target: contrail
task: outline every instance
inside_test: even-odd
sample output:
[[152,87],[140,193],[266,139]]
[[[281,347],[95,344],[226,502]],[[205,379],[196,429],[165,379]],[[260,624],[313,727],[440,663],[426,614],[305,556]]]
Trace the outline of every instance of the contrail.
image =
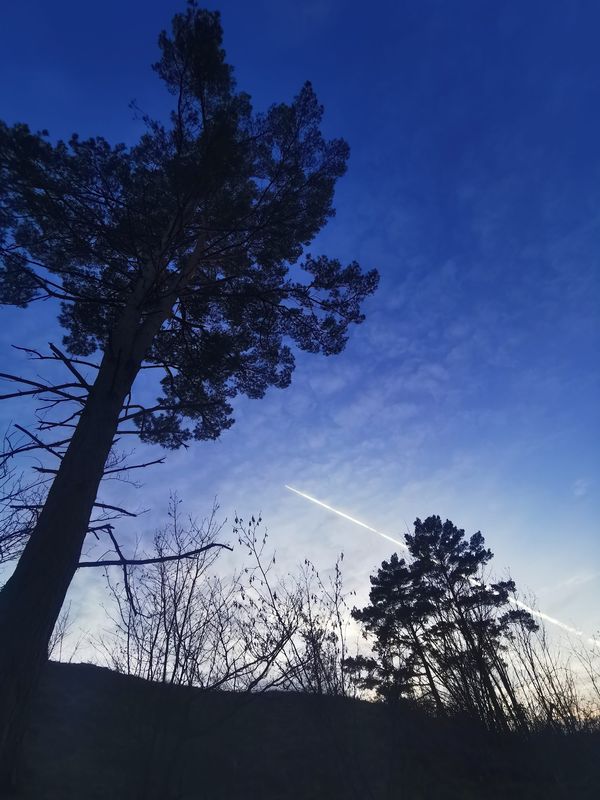
[[[405,543],[349,515],[344,512],[329,505],[306,493],[286,484],[285,488],[299,496],[377,535],[395,544],[408,553],[408,548]],[[585,636],[583,632],[566,624],[555,618],[531,607],[516,598],[509,597],[509,602],[537,617],[571,634],[584,639],[594,646],[600,646],[600,640]],[[473,584],[477,586],[477,581],[470,579]]]
[[306,499],[328,510],[349,521],[394,543],[403,549],[408,551],[406,544],[394,538],[389,535],[378,530],[355,518],[317,499],[310,495],[300,491],[286,484],[285,488]]
[[515,605],[527,611],[533,615],[554,625],[564,630],[569,633],[585,639],[590,643],[597,646],[600,645],[600,640],[597,640],[591,637],[586,637],[583,631],[576,629],[545,613],[534,609],[516,598],[508,598]]

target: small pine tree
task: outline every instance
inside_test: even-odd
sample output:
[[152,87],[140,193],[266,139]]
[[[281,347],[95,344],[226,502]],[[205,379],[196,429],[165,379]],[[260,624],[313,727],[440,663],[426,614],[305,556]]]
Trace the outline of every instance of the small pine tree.
[[508,606],[516,585],[511,579],[486,584],[483,573],[493,556],[479,531],[469,538],[449,520],[443,523],[438,515],[423,520],[416,519],[413,534],[407,534],[405,540],[412,560],[408,562],[394,554],[371,578],[370,604],[362,609],[353,609],[353,616],[374,639],[372,659],[353,659],[349,665],[362,683],[385,697],[413,697],[443,713],[465,713],[477,717],[493,728],[523,727],[525,722],[502,652],[513,624],[524,624],[532,630],[536,627],[530,614]]

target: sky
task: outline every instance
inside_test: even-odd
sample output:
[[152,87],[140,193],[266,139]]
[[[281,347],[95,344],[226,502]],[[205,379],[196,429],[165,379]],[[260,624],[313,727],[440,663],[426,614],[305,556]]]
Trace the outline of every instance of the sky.
[[[592,0],[484,3],[475,0],[361,3],[350,0],[225,0],[205,5],[221,10],[228,59],[258,111],[295,95],[305,80],[311,80],[326,110],[324,130],[351,143],[350,166],[336,193],[337,214],[310,249],[381,271],[380,290],[365,303],[366,323],[354,329],[343,354],[329,358],[299,353],[291,388],[270,391],[262,401],[237,400],[234,426],[217,440],[167,455],[165,465],[146,472],[133,504],[149,511],[121,532],[126,541],[149,534],[165,517],[169,491],[176,490],[190,513],[203,517],[217,496],[222,519],[262,513],[281,564],[291,567],[309,557],[325,570],[343,550],[346,585],[366,597],[369,575],[391,551],[391,544],[284,489],[287,483],[396,537],[417,518],[439,513],[470,533],[481,530],[495,555],[496,573],[507,574],[548,613],[591,634],[600,630],[600,372],[600,153],[600,59],[597,46],[600,6]],[[57,0],[24,0],[3,7],[0,38],[0,117],[48,129],[53,137],[102,135],[113,142],[134,142],[142,127],[127,105],[133,100],[149,114],[164,114],[169,100],[149,66],[157,59],[157,34],[184,5],[170,0],[108,0],[95,4]],[[1,312],[0,359],[12,369],[30,369],[9,346],[61,340],[52,307]],[[78,576],[72,594],[83,616],[93,614],[103,596],[101,577]],[[131,488],[119,484],[106,490],[113,498],[131,500]],[[0,408],[4,428],[15,416],[15,406]],[[138,456],[160,456],[156,448],[138,447]]]

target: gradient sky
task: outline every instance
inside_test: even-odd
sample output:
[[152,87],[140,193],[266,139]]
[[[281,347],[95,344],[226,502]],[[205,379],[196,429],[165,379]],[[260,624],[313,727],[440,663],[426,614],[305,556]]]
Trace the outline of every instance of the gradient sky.
[[[350,168],[336,195],[337,215],[311,249],[380,269],[381,288],[366,306],[367,322],[354,330],[345,353],[331,359],[301,354],[291,388],[270,391],[265,400],[236,403],[236,424],[215,443],[199,443],[144,476],[145,488],[132,502],[152,509],[122,536],[151,531],[165,512],[169,489],[176,489],[189,510],[203,516],[217,495],[223,518],[262,512],[283,565],[309,558],[326,568],[343,549],[348,587],[368,591],[368,575],[390,552],[390,544],[286,492],[286,482],[396,536],[417,517],[439,514],[472,532],[480,528],[494,553],[497,572],[509,570],[521,589],[535,594],[542,610],[592,633],[600,628],[599,459],[600,246],[600,58],[598,50],[600,3],[569,0],[482,2],[475,0],[361,3],[345,0],[225,0],[205,5],[222,10],[226,49],[241,87],[252,95],[257,109],[291,98],[309,78],[326,108],[325,132],[348,139],[352,150]],[[156,37],[183,3],[172,0],[110,0],[88,4],[66,0],[23,0],[3,6],[0,30],[0,116],[50,130],[52,137],[101,134],[112,141],[133,142],[142,128],[127,107],[130,100],[154,115],[164,112],[168,99],[149,66],[157,57]],[[22,369],[9,345],[61,340],[50,307],[3,312],[0,359]],[[73,597],[90,611],[103,595],[101,576],[79,576]],[[125,501],[126,487],[115,486],[111,496]],[[15,408],[0,408],[4,421],[15,417]]]

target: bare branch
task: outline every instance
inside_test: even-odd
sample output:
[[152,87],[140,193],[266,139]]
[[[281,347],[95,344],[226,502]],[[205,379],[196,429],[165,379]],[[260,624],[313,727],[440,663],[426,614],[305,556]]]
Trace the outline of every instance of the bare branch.
[[50,341],[49,346],[51,350],[64,364],[67,368],[77,379],[81,385],[87,390],[91,388],[89,384],[75,367],[71,359],[64,354]]
[[108,469],[104,471],[104,475],[112,474],[131,470],[136,469],[140,469],[155,465],[162,464],[164,463],[164,457],[163,457],[147,462],[139,464],[129,465],[117,468]]
[[142,559],[123,559],[113,560],[87,561],[79,562],[78,568],[93,567],[119,566],[124,563],[128,566],[140,566],[144,565],[165,563],[180,560],[192,558],[200,554],[213,548],[220,548],[232,551],[232,547],[228,545],[220,543],[212,543],[203,547],[180,554]]
[[131,512],[121,507],[99,502],[95,502],[93,507],[101,508],[107,510],[111,510],[119,513],[129,517],[137,517],[138,513]]
[[32,433],[22,426],[18,424],[15,424],[15,428],[31,438],[36,444],[36,449],[43,449],[50,453],[60,460],[62,460],[63,455],[56,450],[54,448],[60,444],[66,443],[71,440],[64,440],[59,443],[55,443],[51,445],[44,442]]
[[85,396],[72,395],[65,391],[65,389],[81,388],[80,383],[67,383],[56,385],[48,385],[8,373],[0,373],[0,379],[35,387],[31,389],[24,389],[16,392],[0,395],[0,400],[2,400],[47,393],[56,394],[70,401],[78,402],[83,404],[85,401]]
[[[32,348],[28,348],[23,346],[12,345],[13,349],[24,352],[31,360],[54,361],[58,360],[57,356],[53,355],[45,355],[37,350]],[[88,367],[98,370],[100,366],[96,363],[76,358],[69,357],[70,363]]]

